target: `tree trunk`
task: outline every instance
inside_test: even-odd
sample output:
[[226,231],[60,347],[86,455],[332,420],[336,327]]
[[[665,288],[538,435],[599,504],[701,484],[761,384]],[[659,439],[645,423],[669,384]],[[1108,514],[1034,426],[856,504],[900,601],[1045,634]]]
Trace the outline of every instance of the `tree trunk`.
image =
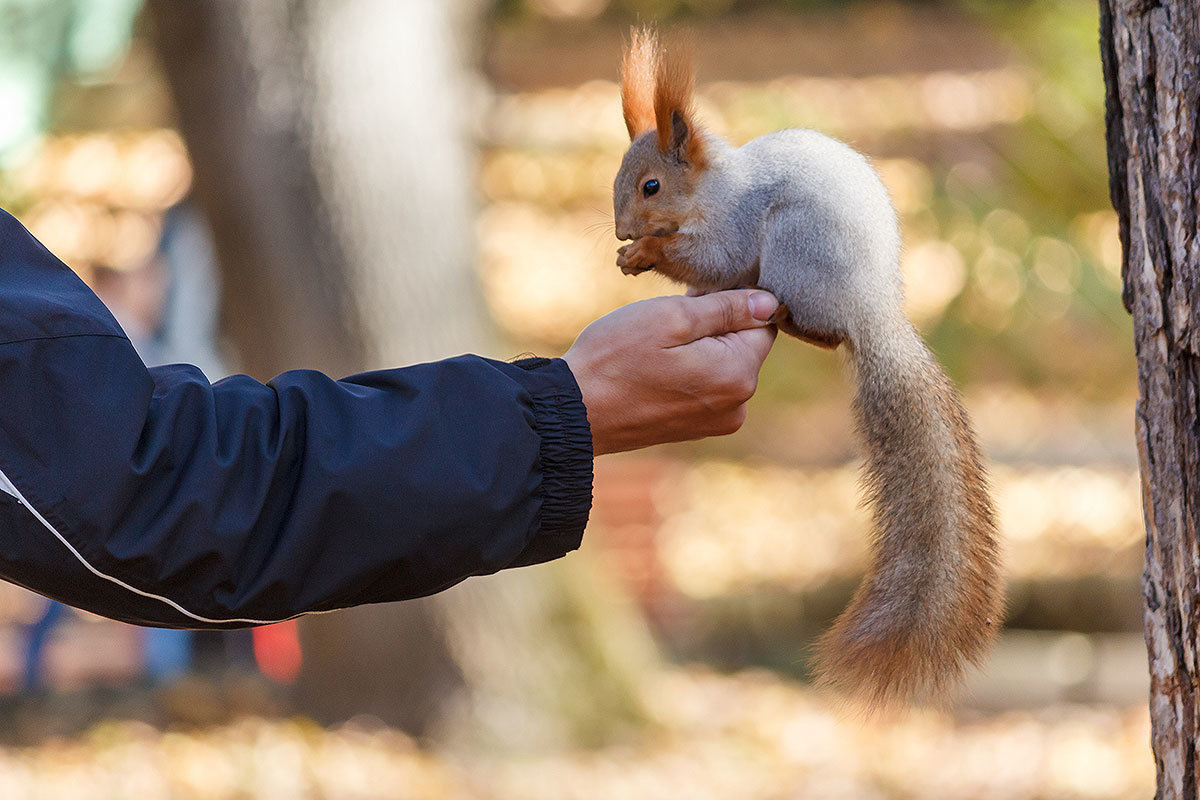
[[[493,341],[475,271],[472,145],[468,123],[474,78],[459,50],[476,2],[395,2],[391,0],[258,0],[240,3],[154,0],[148,6],[194,168],[197,199],[210,216],[222,266],[224,317],[244,369],[262,379],[288,368],[309,367],[340,374],[483,350]],[[564,638],[548,621],[578,599],[566,593],[561,571],[539,568],[473,580],[435,598],[309,617],[302,626],[304,658],[300,697],[303,709],[325,723],[367,712],[417,735],[433,735],[452,709],[467,710],[475,727],[503,736],[517,723],[536,740],[556,736],[564,707],[548,699],[543,681],[565,676],[558,659]],[[596,692],[587,725],[610,704],[628,709],[632,687],[618,679],[616,693]],[[614,673],[598,659],[587,672],[593,680],[599,672]]]
[[1152,745],[1157,765],[1158,798],[1196,798],[1200,722],[1196,707],[1200,621],[1200,555],[1196,546],[1200,516],[1200,296],[1200,139],[1200,9],[1195,0],[1101,0],[1101,44],[1107,91],[1107,125],[1111,198],[1119,216],[1123,249],[1124,303],[1133,316],[1139,387],[1136,422],[1147,532],[1146,565],[1143,581],[1145,631],[1151,678]]

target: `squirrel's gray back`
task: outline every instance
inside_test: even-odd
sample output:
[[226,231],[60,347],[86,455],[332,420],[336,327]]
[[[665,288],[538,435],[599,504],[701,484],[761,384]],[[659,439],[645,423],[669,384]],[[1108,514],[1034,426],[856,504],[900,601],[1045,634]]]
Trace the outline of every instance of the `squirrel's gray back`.
[[864,317],[901,314],[902,286],[899,270],[900,235],[896,216],[885,186],[864,156],[843,143],[812,130],[788,129],[759,137],[738,148],[728,164],[745,186],[741,213],[762,223],[763,286],[774,282],[766,272],[783,270],[789,278],[781,283],[808,295],[809,302],[819,293],[828,304],[822,311],[843,320],[852,330],[873,327]]

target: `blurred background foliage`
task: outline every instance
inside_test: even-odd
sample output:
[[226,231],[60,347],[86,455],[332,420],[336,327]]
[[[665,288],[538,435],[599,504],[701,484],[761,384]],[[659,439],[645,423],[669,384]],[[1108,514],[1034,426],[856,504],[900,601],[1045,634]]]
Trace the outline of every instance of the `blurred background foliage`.
[[[68,796],[72,779],[155,797],[869,797],[1125,798],[1150,792],[1139,583],[1143,531],[1131,431],[1135,391],[1130,320],[1121,305],[1117,221],[1108,201],[1096,11],[1090,0],[888,0],[497,0],[485,3],[470,57],[481,79],[467,110],[475,143],[477,273],[489,313],[503,338],[491,356],[561,353],[586,323],[620,303],[677,290],[651,275],[627,279],[614,267],[610,187],[626,143],[614,76],[623,37],[634,20],[686,26],[695,37],[700,118],[737,144],[784,126],[816,127],[868,153],[889,187],[902,221],[908,308],[964,394],[991,460],[1010,579],[1010,631],[952,713],[930,710],[874,725],[844,718],[804,684],[807,647],[849,597],[864,565],[866,547],[841,357],[781,340],[767,363],[745,430],[730,438],[600,460],[588,544],[602,579],[620,588],[646,621],[663,663],[640,678],[647,721],[632,738],[587,751],[574,745],[522,757],[425,749],[369,720],[330,730],[277,716],[289,708],[286,689],[237,700],[224,683],[179,705],[155,698],[79,712],[86,687],[127,685],[138,668],[135,637],[80,614],[52,642],[51,683],[70,693],[47,706],[13,705],[14,738],[33,745],[107,714],[193,726],[165,736],[139,723],[109,723],[64,743],[10,749],[0,754],[2,796]],[[145,16],[135,0],[83,3],[0,0],[0,100],[15,112],[0,119],[0,201],[86,279],[135,305],[146,300],[144,270],[160,239],[164,213],[190,191],[192,169]],[[15,692],[22,627],[38,613],[33,597],[10,588],[0,595],[0,684]],[[250,711],[266,719],[227,721]]]

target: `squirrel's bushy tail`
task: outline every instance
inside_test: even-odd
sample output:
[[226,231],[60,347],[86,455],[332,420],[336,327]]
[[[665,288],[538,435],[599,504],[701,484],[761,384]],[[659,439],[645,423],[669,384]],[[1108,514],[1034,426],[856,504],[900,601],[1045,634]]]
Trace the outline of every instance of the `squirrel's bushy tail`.
[[886,339],[852,344],[858,384],[854,407],[856,420],[865,448],[864,482],[873,518],[872,565],[849,606],[820,641],[817,657],[818,682],[833,688],[871,712],[913,700],[941,700],[954,687],[968,664],[980,662],[999,627],[1003,604],[994,513],[977,442],[955,390],[907,320]]

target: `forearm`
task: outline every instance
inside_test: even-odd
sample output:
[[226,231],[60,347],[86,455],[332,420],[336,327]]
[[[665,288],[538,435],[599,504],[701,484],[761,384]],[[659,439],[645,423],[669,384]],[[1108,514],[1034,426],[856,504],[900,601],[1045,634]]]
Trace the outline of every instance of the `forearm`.
[[[590,438],[566,367],[549,364],[534,372],[469,356],[446,362],[367,374],[338,382],[313,372],[286,373],[267,386],[241,376],[210,386],[194,368],[177,367],[148,371],[146,382],[122,373],[84,398],[71,386],[38,381],[29,398],[53,398],[41,413],[54,424],[0,425],[0,468],[23,502],[6,510],[6,542],[0,569],[19,583],[101,614],[151,624],[202,626],[267,622],[304,612],[426,595],[473,575],[554,558],[578,546],[590,502]],[[71,341],[72,350],[112,364],[120,339]],[[0,362],[8,363],[12,348],[0,345]],[[19,404],[7,410],[34,414]],[[46,351],[43,361],[64,356]]]

